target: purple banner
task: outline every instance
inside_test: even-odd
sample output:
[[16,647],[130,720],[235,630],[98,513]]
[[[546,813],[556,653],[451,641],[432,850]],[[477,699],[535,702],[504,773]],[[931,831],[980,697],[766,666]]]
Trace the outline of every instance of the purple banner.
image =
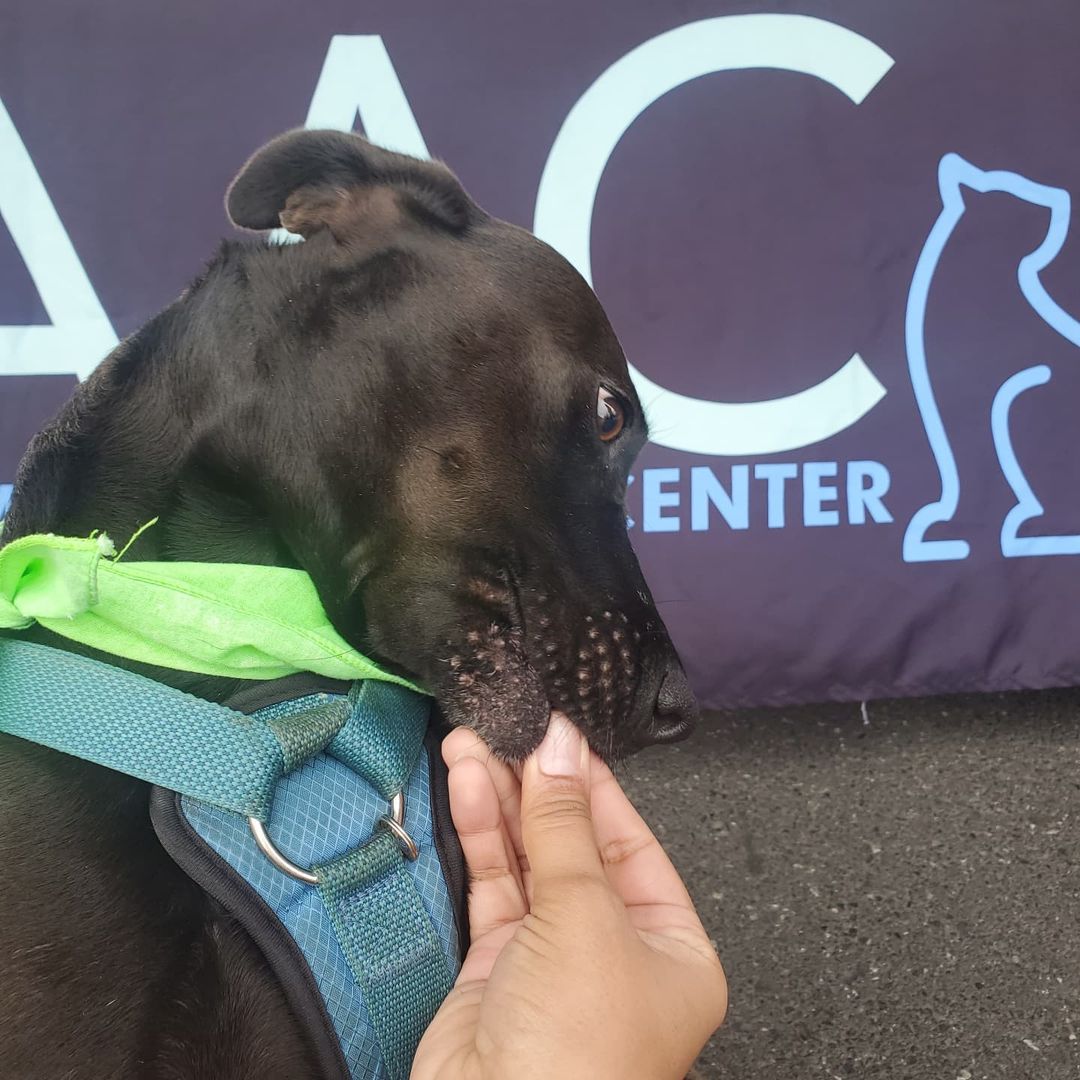
[[1080,478],[1074,445],[1080,382],[1080,246],[1069,194],[1080,189],[1080,17],[1068,0],[755,4],[713,2],[502,5],[321,1],[305,7],[270,1],[160,6],[113,0],[93,5],[13,1],[0,43],[0,507],[28,439],[111,347],[184,288],[228,229],[221,196],[250,151],[290,126],[357,128],[386,146],[445,159],[487,210],[533,229],[575,264],[600,294],[631,363],[655,436],[636,466],[628,504],[636,548],[696,688],[710,706],[1080,683]]

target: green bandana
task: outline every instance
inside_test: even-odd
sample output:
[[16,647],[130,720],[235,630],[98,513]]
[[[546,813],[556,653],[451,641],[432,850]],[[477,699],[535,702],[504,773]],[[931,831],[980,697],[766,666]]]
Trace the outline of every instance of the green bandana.
[[306,671],[341,680],[377,679],[419,690],[415,685],[384,670],[349,646],[331,626],[310,577],[303,571],[277,567],[214,563],[122,562],[109,538],[103,534],[82,539],[45,535],[25,536],[0,549],[0,629],[22,630],[35,622],[65,638],[116,656],[166,668],[232,678],[268,680]]

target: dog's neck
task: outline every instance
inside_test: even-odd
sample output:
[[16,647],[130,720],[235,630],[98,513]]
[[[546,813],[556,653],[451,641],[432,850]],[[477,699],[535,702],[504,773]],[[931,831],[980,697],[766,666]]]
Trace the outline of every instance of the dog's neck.
[[[108,366],[80,389],[58,416],[34,441],[23,462],[3,537],[4,542],[37,532],[84,537],[96,529],[107,532],[119,549],[153,517],[159,520],[137,538],[125,556],[126,560],[225,562],[288,566],[297,565],[264,513],[239,495],[226,491],[192,461],[190,431],[184,430],[183,420],[167,407],[152,411],[131,408],[131,389],[120,368],[132,359],[130,342],[107,361]],[[131,663],[74,643],[39,626],[20,633],[21,638],[80,653],[121,666],[209,700],[226,701],[246,684],[243,680],[213,677]],[[151,377],[135,390],[142,405],[161,396]],[[131,430],[133,416],[139,417],[139,429]]]

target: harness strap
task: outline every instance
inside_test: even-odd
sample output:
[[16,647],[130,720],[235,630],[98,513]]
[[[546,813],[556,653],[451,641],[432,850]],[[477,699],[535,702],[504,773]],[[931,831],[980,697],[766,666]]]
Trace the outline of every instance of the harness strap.
[[355,684],[349,695],[349,716],[327,747],[327,753],[348,766],[388,801],[404,789],[419,757],[428,722],[429,701],[415,693],[404,692],[392,683],[365,679]]
[[369,843],[317,868],[320,892],[348,965],[362,991],[390,1080],[407,1080],[419,1041],[452,987],[453,977],[440,943],[394,837],[382,830]]
[[290,773],[312,757],[323,751],[349,719],[350,705],[348,701],[337,699],[322,706],[318,706],[284,718],[271,718],[266,722],[283,749],[283,773]]
[[[324,748],[360,775],[387,800],[403,792],[419,757],[428,714],[428,701],[411,691],[387,682],[365,681],[354,686],[344,709],[339,701],[271,721],[241,714],[99,661],[33,643],[0,638],[0,731],[103,765],[229,811],[266,822],[278,779]],[[390,1080],[406,1080],[418,1041],[453,984],[453,975],[396,839],[381,829],[368,842],[313,870],[342,951],[365,998]]]
[[[411,874],[407,871],[399,842],[385,830],[379,830],[368,843],[314,869],[319,891],[348,965],[363,993],[390,1080],[407,1080],[418,1043],[452,986],[454,976]],[[358,773],[387,801],[404,790],[420,754],[429,714],[429,700],[389,683],[369,680],[356,684],[349,695],[350,717],[326,748],[328,753]]]
[[284,770],[283,749],[271,728],[264,722],[192,696],[139,675],[81,656],[35,643],[0,639],[0,730],[261,821],[266,821],[276,785]]

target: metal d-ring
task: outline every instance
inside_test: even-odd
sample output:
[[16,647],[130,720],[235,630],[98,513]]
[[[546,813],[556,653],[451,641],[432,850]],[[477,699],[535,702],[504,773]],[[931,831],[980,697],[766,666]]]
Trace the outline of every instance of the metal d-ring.
[[248,817],[248,824],[257,846],[274,866],[289,876],[311,885],[318,885],[318,878],[314,873],[299,866],[289,860],[278,850],[269,836],[263,823],[254,817]]
[[[257,846],[273,865],[284,873],[309,885],[318,885],[319,879],[313,872],[297,865],[283,855],[271,839],[263,823],[254,817],[248,817],[248,824]],[[390,812],[382,816],[377,823],[386,827],[398,843],[405,857],[411,861],[419,856],[419,848],[404,826],[405,802],[404,792],[399,792],[390,799]]]
[[386,827],[396,839],[406,858],[411,861],[416,860],[419,854],[418,846],[411,836],[404,827],[405,799],[403,792],[399,792],[390,799],[390,813],[380,818],[380,823]]

